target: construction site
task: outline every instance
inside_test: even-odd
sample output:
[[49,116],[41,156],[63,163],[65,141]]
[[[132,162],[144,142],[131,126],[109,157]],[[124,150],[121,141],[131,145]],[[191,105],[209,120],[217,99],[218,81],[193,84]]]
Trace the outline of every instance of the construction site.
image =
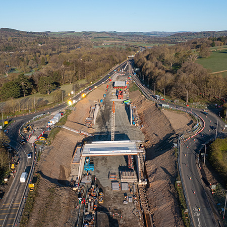
[[84,122],[88,128],[95,128],[94,136],[87,138],[80,144],[75,149],[71,164],[71,180],[73,181],[74,189],[78,194],[80,210],[77,221],[77,226],[94,226],[117,226],[121,225],[128,226],[144,226],[144,221],[151,222],[149,215],[149,210],[143,189],[147,182],[144,171],[145,155],[145,151],[143,146],[144,138],[142,133],[138,126],[138,117],[135,106],[130,104],[128,89],[128,76],[116,73],[110,81],[108,81],[103,99],[95,103],[95,105],[90,107],[89,115]]
[[[128,226],[152,226],[152,222],[157,226],[183,226],[174,185],[176,174],[175,164],[176,160],[174,152],[172,138],[177,133],[191,128],[191,118],[184,114],[157,108],[154,103],[145,99],[138,90],[129,92],[129,86],[133,87],[129,76],[125,75],[125,68],[123,72],[117,72],[105,83],[98,87],[79,101],[51,145],[43,148],[41,159],[38,163],[37,173],[41,173],[39,188],[40,193],[36,197],[34,208],[30,216],[28,226]],[[116,81],[123,81],[123,87],[114,87]],[[116,92],[121,89],[124,98],[119,97]],[[147,150],[145,156],[143,145]],[[94,114],[97,106],[98,114]],[[72,182],[72,188],[68,186]],[[145,172],[143,164],[146,168]]]

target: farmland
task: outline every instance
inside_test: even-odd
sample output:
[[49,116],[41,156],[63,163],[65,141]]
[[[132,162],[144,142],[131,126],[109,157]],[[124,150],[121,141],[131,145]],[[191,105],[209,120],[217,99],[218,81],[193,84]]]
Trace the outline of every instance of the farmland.
[[[210,57],[206,58],[201,58],[197,60],[197,63],[201,64],[204,68],[208,69],[212,72],[217,72],[227,70],[227,49],[222,48],[224,49],[220,50],[219,50],[211,52],[211,53]],[[225,72],[220,72],[223,76],[227,76],[227,71]]]

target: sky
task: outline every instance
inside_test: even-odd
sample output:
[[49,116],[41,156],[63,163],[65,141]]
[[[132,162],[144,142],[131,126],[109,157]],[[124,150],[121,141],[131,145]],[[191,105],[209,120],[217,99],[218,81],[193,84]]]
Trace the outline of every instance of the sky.
[[219,0],[218,2],[207,0],[155,0],[115,0],[113,1],[103,0],[17,0],[0,0],[0,28],[10,28],[25,31],[32,31],[36,32],[49,31],[55,32],[60,31],[108,31],[131,32],[139,32],[162,31],[172,32],[183,31],[216,31],[227,30],[227,15],[225,12],[227,5],[227,0]]

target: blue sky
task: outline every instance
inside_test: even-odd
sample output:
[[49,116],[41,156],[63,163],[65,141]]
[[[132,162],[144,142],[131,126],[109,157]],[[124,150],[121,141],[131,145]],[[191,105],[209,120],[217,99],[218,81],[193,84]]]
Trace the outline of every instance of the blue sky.
[[227,0],[219,0],[218,2],[207,0],[192,0],[188,1],[172,0],[129,0],[117,0],[113,1],[101,0],[89,0],[85,1],[71,0],[0,0],[0,28],[11,28],[26,31],[123,31],[133,31],[137,32],[156,31],[188,31],[227,30],[227,15],[225,12],[227,5]]

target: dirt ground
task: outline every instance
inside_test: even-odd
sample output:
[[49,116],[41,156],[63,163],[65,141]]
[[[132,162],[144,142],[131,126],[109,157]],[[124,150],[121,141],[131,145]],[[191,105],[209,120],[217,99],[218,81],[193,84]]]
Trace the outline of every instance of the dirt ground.
[[176,179],[177,171],[176,167],[177,163],[173,146],[173,144],[176,140],[176,134],[180,133],[191,128],[193,126],[193,122],[190,117],[186,114],[168,110],[161,110],[156,107],[153,102],[147,100],[143,97],[141,97],[139,91],[130,93],[130,97],[137,108],[138,113],[142,122],[143,127],[142,130],[145,136],[146,160],[146,168],[149,185],[147,191],[147,197],[149,201],[149,206],[153,216],[153,220],[156,227],[161,226],[184,226],[181,218],[180,211],[175,190],[174,185]]
[[[39,185],[38,194],[36,198],[33,210],[29,219],[29,222],[27,226],[54,226],[52,227],[61,226],[74,226],[77,216],[78,209],[76,209],[78,202],[77,195],[67,186],[70,179],[70,170],[73,153],[77,142],[81,142],[84,137],[81,135],[62,129],[57,135],[50,147],[48,147],[44,150],[38,165],[37,172],[39,172],[41,176]],[[102,85],[92,92],[79,102],[77,104],[74,111],[70,114],[65,125],[73,129],[85,131],[91,133],[95,130],[89,129],[84,125],[86,117],[88,117],[90,106],[94,105],[95,101],[102,99],[105,92],[105,85]]]
[[[146,165],[149,183],[149,187],[147,191],[150,209],[154,215],[155,226],[183,226],[180,216],[180,212],[177,203],[174,187],[174,183],[176,175],[176,159],[172,147],[176,132],[178,133],[182,130],[187,130],[190,125],[190,118],[182,114],[166,111],[162,111],[155,107],[153,103],[146,100],[141,95],[139,91],[130,93],[130,97],[136,106],[141,119],[143,126],[142,130],[145,135],[147,155]],[[78,204],[76,194],[67,186],[70,179],[70,166],[73,153],[76,144],[82,140],[83,136],[71,132],[64,129],[62,129],[57,135],[51,146],[45,149],[38,164],[37,172],[41,174],[39,188],[34,207],[29,220],[28,226],[74,226],[76,220],[78,209],[76,208]],[[106,85],[102,85],[77,104],[74,110],[68,118],[66,125],[72,129],[83,130],[93,134],[94,129],[89,129],[84,125],[85,119],[88,115],[90,108],[95,102],[103,98]]]

